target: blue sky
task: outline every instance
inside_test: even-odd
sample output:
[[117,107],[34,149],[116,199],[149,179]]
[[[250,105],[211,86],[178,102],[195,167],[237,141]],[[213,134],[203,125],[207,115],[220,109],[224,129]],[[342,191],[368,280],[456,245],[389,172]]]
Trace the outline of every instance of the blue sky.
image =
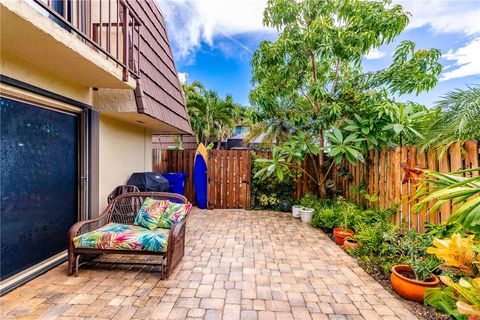
[[[262,16],[267,0],[157,0],[164,14],[180,78],[188,82],[201,81],[207,88],[217,90],[221,95],[232,94],[235,100],[244,105],[249,105],[248,96],[251,86],[251,70],[250,63],[253,53],[261,41],[266,39],[271,40],[275,39],[277,33],[262,26]],[[409,26],[392,44],[374,50],[364,60],[364,67],[368,70],[377,70],[390,64],[394,48],[401,41],[407,39],[414,41],[418,48],[439,48],[442,53],[441,62],[445,67],[437,87],[426,93],[422,93],[418,96],[403,96],[400,100],[413,100],[431,106],[445,93],[455,88],[464,88],[467,84],[480,84],[480,0],[456,1],[434,0],[401,0],[393,2],[402,4],[412,14]]]

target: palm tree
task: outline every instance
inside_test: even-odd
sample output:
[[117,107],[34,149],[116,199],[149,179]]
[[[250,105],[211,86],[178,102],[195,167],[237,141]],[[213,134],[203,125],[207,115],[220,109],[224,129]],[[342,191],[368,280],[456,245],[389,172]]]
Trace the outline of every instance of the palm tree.
[[184,85],[184,91],[187,102],[187,107],[191,121],[192,127],[196,133],[197,137],[197,142],[204,142],[206,146],[208,143],[217,141],[219,146],[222,139],[228,134],[235,124],[235,111],[236,105],[230,95],[227,95],[225,99],[221,98],[215,90],[206,90],[200,82],[195,82],[190,85]]
[[440,155],[447,151],[450,145],[457,142],[462,143],[469,140],[480,140],[480,85],[467,86],[467,89],[457,89],[448,93],[438,104],[438,111],[437,116],[433,120],[431,126],[427,127],[424,134],[425,138],[421,142],[422,149],[434,149]]
[[281,145],[288,140],[289,136],[292,132],[293,125],[290,120],[290,117],[295,111],[290,100],[282,99],[277,100],[274,107],[268,110],[261,112],[255,112],[251,111],[251,115],[257,121],[253,121],[248,124],[249,133],[245,139],[250,142],[254,140],[259,136],[263,134],[263,138],[260,144],[260,146],[267,148],[271,148],[273,144]]

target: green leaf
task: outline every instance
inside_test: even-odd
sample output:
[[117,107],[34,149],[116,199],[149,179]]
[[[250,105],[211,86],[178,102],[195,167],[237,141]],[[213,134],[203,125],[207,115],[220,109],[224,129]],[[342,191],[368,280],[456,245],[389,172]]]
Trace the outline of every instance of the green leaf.
[[398,135],[403,132],[404,128],[405,127],[401,124],[394,124],[393,127],[394,132]]
[[424,297],[424,303],[433,307],[450,316],[454,319],[459,320],[467,320],[467,316],[462,314],[457,310],[456,305],[457,298],[454,294],[454,287],[448,287],[444,289],[438,288],[430,288],[425,290]]

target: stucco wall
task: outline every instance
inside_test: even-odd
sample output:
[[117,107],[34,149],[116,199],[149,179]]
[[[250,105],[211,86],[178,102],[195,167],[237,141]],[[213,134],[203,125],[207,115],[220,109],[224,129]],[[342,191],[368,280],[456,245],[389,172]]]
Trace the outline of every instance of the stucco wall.
[[100,209],[103,210],[107,204],[107,196],[116,186],[125,184],[132,173],[137,172],[152,171],[152,132],[148,129],[115,119],[104,115],[100,115],[99,138],[99,195]]
[[92,104],[92,90],[88,87],[79,86],[63,78],[61,78],[52,73],[33,64],[17,57],[7,52],[1,51],[1,59],[0,70],[3,75],[19,80],[38,87],[70,98],[90,105]]

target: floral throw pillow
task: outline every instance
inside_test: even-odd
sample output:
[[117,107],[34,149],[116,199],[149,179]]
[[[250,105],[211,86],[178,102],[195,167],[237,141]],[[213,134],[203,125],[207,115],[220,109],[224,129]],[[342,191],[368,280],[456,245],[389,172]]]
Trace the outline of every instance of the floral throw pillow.
[[137,214],[135,218],[134,224],[140,226],[153,230],[157,228],[160,219],[164,213],[168,205],[169,201],[167,200],[157,200],[150,198],[146,198]]
[[159,221],[158,228],[171,228],[175,224],[181,222],[185,217],[189,211],[192,205],[190,203],[184,204],[169,202],[167,207],[165,211]]

